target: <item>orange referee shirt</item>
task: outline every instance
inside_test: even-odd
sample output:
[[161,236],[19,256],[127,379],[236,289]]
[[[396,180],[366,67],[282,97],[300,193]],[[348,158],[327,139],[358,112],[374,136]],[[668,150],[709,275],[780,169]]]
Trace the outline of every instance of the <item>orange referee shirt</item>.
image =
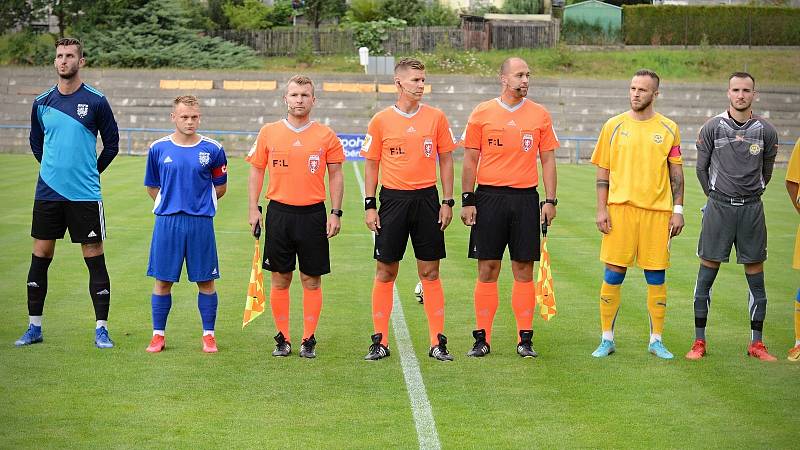
[[525,98],[513,108],[505,104],[498,97],[479,104],[471,114],[463,137],[464,147],[479,150],[480,156],[477,172],[477,183],[481,185],[514,187],[515,188],[530,188],[538,185],[537,156],[539,152],[553,151],[560,146],[558,139],[553,128],[551,116],[544,107]]
[[384,187],[401,190],[413,190],[426,188],[435,185],[437,179],[436,154],[454,151],[457,142],[453,135],[446,117],[441,110],[421,103],[418,110],[413,113],[407,114],[392,106],[377,113],[370,121],[364,143],[360,154],[367,159],[380,161],[380,171],[381,183]]
[[324,178],[328,163],[342,163],[345,159],[342,143],[330,128],[313,121],[298,129],[289,124],[287,119],[263,125],[256,140],[245,160],[257,168],[268,168],[269,180],[265,198],[296,206],[303,206],[323,202],[326,198],[325,182]]

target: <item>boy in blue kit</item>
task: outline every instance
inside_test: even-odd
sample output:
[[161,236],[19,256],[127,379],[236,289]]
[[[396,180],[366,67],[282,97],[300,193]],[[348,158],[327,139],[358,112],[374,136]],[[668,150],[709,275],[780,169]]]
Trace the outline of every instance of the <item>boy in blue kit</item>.
[[[31,233],[34,241],[30,267],[27,279],[27,303],[29,315],[29,328],[14,344],[19,347],[43,342],[42,315],[48,284],[48,270],[54,256],[56,240],[64,238],[67,228],[73,243],[79,243],[89,274],[89,292],[94,306],[96,322],[95,347],[111,349],[114,345],[108,334],[107,323],[110,301],[110,281],[104,258],[103,241],[106,235],[99,175],[107,168],[118,152],[119,135],[117,125],[109,104],[103,94],[82,82],[78,71],[85,65],[81,42],[76,39],[64,38],[55,42],[56,54],[54,63],[58,76],[58,83],[34,99],[31,116],[30,144],[33,155],[41,165],[34,199]],[[96,150],[98,132],[102,138],[103,149],[98,157]]]
[[227,162],[224,150],[218,142],[196,133],[201,117],[198,99],[191,95],[176,97],[171,115],[177,131],[152,143],[149,150],[144,182],[148,193],[155,202],[153,211],[156,216],[151,245],[147,275],[156,279],[152,297],[153,338],[145,351],[157,354],[165,348],[165,331],[167,319],[172,302],[171,289],[173,283],[179,281],[182,266],[185,258],[188,280],[198,284],[198,304],[203,326],[203,351],[207,353],[217,352],[214,330],[218,301],[214,280],[220,277],[213,224],[217,201],[226,193],[227,173]]

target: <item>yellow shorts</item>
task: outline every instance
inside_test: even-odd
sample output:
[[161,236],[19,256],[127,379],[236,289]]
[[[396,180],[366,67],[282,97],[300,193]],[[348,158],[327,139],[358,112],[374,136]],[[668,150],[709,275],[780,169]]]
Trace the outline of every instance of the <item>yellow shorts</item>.
[[632,267],[635,259],[638,266],[647,270],[662,270],[669,267],[669,223],[672,213],[664,211],[656,211],[644,209],[628,205],[609,205],[608,209],[612,227],[610,233],[603,235],[601,249],[600,260],[609,264],[626,267]]
[[794,251],[793,264],[793,268],[800,270],[800,225],[798,225],[796,236]]

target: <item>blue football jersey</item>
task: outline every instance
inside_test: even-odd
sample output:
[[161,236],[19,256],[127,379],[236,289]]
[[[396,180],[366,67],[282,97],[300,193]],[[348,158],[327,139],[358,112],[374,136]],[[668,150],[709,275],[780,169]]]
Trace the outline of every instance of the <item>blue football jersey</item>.
[[169,215],[179,213],[191,215],[214,217],[216,210],[217,198],[214,186],[224,185],[227,181],[227,159],[222,145],[216,141],[201,135],[199,143],[189,146],[183,146],[173,142],[170,135],[153,142],[149,150],[144,181],[145,186],[160,188],[153,211],[156,215]]
[[[54,86],[34,99],[31,116],[30,144],[33,154],[41,164],[35,199],[40,200],[101,201],[100,174],[110,163],[118,152],[119,146],[118,128],[108,101],[101,92],[83,83],[80,88],[72,94],[64,95]],[[96,148],[98,131],[101,135],[104,148],[98,159]]]

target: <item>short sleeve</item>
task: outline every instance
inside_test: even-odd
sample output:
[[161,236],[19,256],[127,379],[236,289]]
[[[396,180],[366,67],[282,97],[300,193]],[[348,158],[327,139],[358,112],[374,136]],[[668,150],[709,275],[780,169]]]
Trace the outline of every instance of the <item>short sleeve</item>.
[[482,126],[479,120],[477,112],[473,110],[468,120],[467,126],[462,137],[464,147],[479,150],[481,149],[482,133]]
[[443,112],[440,112],[437,127],[437,153],[445,153],[452,152],[456,147],[457,141],[453,134],[446,116]]
[[265,125],[259,132],[256,140],[253,144],[246,157],[245,156],[245,161],[249,163],[253,166],[262,169],[266,168],[267,164],[268,156],[267,136],[266,131],[267,127]]
[[539,151],[552,151],[560,147],[560,144],[552,123],[552,119],[550,114],[546,112],[545,123],[542,132],[542,136],[539,147]]
[[675,124],[674,133],[674,139],[672,145],[668,154],[668,161],[669,163],[682,165],[683,163],[682,159],[681,144],[680,132],[679,127]]
[[382,151],[382,136],[380,119],[376,116],[369,122],[367,133],[361,148],[360,155],[366,159],[375,160],[380,160]]
[[211,168],[212,179],[212,183],[216,186],[223,185],[227,183],[227,160],[224,148],[220,147],[216,153],[214,161]]
[[800,184],[800,139],[798,139],[795,145],[789,160],[786,176],[786,180],[795,183]]
[[145,172],[144,185],[150,187],[161,187],[159,168],[158,169],[159,155],[159,151],[154,145],[149,148]]
[[329,129],[328,132],[328,142],[326,146],[326,155],[325,157],[326,163],[341,163],[345,161],[345,156],[343,146],[340,139],[333,131]]
[[601,130],[601,131],[591,158],[591,162],[601,168],[606,169],[610,169],[610,158],[611,134],[609,130],[610,126],[610,122],[606,122]]

